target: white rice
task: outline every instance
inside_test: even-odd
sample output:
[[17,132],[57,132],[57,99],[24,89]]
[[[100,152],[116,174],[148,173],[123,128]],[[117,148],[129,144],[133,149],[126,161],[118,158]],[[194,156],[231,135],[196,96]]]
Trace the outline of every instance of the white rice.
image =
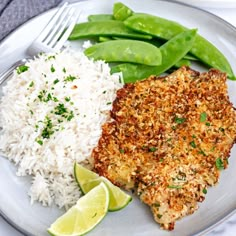
[[[0,126],[2,129],[0,135],[0,147],[1,153],[15,163],[18,167],[17,175],[21,176],[32,175],[32,185],[29,191],[31,202],[38,201],[46,206],[56,203],[60,208],[64,207],[68,208],[76,202],[80,196],[80,192],[73,176],[73,166],[75,161],[82,162],[89,160],[92,149],[96,146],[101,133],[101,126],[109,117],[109,111],[112,106],[112,102],[115,98],[117,90],[123,86],[118,75],[110,75],[110,69],[108,65],[101,61],[95,62],[84,56],[82,52],[73,52],[68,50],[61,53],[55,54],[45,54],[27,63],[28,70],[20,74],[15,71],[13,78],[7,82],[3,89],[3,94],[0,105]],[[49,123],[53,125],[47,130],[55,132],[46,139],[42,132]],[[55,114],[60,103],[68,110],[62,114]],[[73,76],[69,82],[68,76]],[[71,111],[74,117],[69,117]],[[45,93],[40,98],[40,93]]]

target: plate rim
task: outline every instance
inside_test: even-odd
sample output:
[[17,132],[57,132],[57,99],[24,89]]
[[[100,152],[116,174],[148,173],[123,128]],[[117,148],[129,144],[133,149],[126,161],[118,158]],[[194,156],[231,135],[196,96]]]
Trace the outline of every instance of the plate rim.
[[[170,4],[175,4],[181,6],[185,6],[196,10],[205,14],[209,15],[224,24],[236,33],[236,26],[217,15],[207,10],[197,6],[177,0],[170,0],[172,1],[167,1],[169,5]],[[5,36],[0,42],[0,47],[17,31],[34,21],[34,20],[43,16],[50,13],[51,12],[56,10],[65,1],[62,1],[61,3],[54,7],[46,11],[32,17],[28,20],[21,24]],[[231,217],[236,214],[236,209],[233,209],[232,211],[225,216],[220,220],[214,223],[210,226],[196,233],[195,235],[202,236],[213,231],[216,227],[224,223]],[[0,216],[3,220],[17,231],[22,234],[26,236],[35,236],[14,222],[0,209]],[[69,0],[67,1],[70,5],[83,4],[87,2],[94,2],[98,0]],[[158,2],[167,2],[164,0],[155,0]],[[196,2],[196,0],[191,0],[191,2]],[[5,71],[0,71],[0,73],[4,72]],[[10,66],[11,64],[7,65]],[[236,2],[235,5],[236,7]],[[12,64],[14,63],[13,61]]]

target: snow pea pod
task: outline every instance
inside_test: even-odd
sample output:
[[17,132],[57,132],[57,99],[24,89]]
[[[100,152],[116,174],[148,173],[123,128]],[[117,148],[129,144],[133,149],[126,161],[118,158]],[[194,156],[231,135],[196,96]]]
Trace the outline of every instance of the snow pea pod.
[[116,2],[115,4],[114,2],[113,9],[113,15],[114,19],[118,20],[123,21],[133,14],[133,11],[128,7],[122,3],[120,2]]
[[110,20],[114,20],[113,15],[111,14],[95,14],[93,15],[89,15],[88,17],[88,21],[103,21]]
[[134,30],[129,29],[125,26],[123,22],[119,21],[112,20],[108,20],[106,21],[100,21],[88,22],[80,23],[76,25],[75,26],[70,36],[69,35],[69,40],[74,40],[82,38],[86,38],[100,36],[115,36],[132,38],[141,39],[151,39],[152,37],[153,36],[138,33],[133,31]]
[[[131,16],[124,21],[125,25],[131,29],[135,30],[135,31],[144,33],[149,34],[153,36],[159,37],[166,40],[170,39],[179,33],[187,29],[187,28],[176,22],[172,21],[156,16],[148,14],[140,13],[136,13]],[[231,67],[228,61],[224,55],[212,44],[200,35],[197,35],[194,43],[192,48],[190,52],[205,64],[211,67],[216,68],[222,71],[227,73],[228,77],[231,79],[235,78]]]
[[164,72],[165,72],[173,66],[185,56],[192,47],[197,33],[197,29],[191,29],[193,30],[188,30],[178,34],[174,37],[161,46],[160,49],[162,56],[162,64],[158,66],[152,66],[141,65],[126,63],[112,67],[111,73],[119,72],[123,72],[123,78],[125,83],[135,82],[136,80],[140,80],[148,77],[151,75],[159,75]]
[[105,42],[96,44],[88,48],[84,51],[85,55],[96,60],[104,60],[107,62],[129,62],[142,64],[152,66],[156,66],[161,64],[162,58],[161,54],[160,49],[156,47],[151,44],[141,41],[133,40],[113,40]]

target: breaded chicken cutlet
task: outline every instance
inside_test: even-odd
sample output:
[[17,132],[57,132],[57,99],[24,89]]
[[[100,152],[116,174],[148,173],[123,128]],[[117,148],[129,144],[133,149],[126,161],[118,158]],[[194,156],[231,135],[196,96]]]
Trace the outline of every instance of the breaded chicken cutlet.
[[111,114],[112,120],[104,124],[102,134],[97,147],[93,150],[92,157],[94,161],[94,170],[109,179],[115,184],[128,190],[133,189],[144,203],[150,206],[156,221],[166,230],[173,230],[176,220],[193,213],[198,207],[198,202],[204,201],[208,186],[214,186],[218,181],[221,170],[227,167],[231,148],[236,140],[236,112],[229,100],[226,82],[226,75],[212,68],[209,72],[201,73],[194,71],[187,67],[182,67],[171,75],[164,77],[153,77],[131,84],[127,84],[117,92],[117,97],[113,104]]

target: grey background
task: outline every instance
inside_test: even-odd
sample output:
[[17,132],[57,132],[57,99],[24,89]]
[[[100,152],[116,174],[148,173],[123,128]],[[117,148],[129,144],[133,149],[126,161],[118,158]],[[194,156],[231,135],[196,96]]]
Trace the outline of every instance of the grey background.
[[45,11],[58,5],[62,0],[0,0],[0,41],[16,28],[31,18]]

